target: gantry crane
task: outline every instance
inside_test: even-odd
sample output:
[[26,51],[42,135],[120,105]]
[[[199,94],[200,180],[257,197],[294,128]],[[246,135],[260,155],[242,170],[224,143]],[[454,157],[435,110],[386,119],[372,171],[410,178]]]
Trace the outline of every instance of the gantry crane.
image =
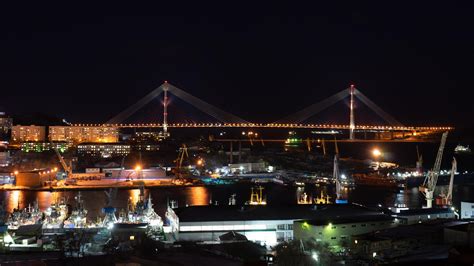
[[433,199],[434,191],[435,190],[440,171],[441,163],[444,149],[448,133],[448,131],[443,133],[438,151],[435,163],[432,169],[428,173],[423,183],[420,187],[420,191],[424,194],[425,198],[426,198],[427,208],[432,208]]

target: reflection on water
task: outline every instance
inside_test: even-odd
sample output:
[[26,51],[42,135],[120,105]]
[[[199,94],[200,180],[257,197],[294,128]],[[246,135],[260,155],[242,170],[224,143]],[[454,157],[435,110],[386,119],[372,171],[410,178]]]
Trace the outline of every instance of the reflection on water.
[[197,186],[199,187],[189,187],[188,190],[189,197],[188,198],[187,204],[192,205],[206,205],[208,204],[210,199],[209,198],[208,190],[207,188],[202,186]]
[[44,210],[50,206],[53,201],[52,200],[52,193],[48,191],[40,191],[36,193],[37,195],[38,204],[40,209],[40,210]]
[[[205,186],[187,187],[153,188],[145,189],[145,195],[151,195],[154,207],[159,215],[163,215],[166,210],[166,204],[171,200],[176,200],[181,208],[187,205],[207,205],[212,198],[213,203],[218,201],[219,205],[226,205],[231,194],[236,194],[237,204],[242,204],[249,199],[251,184],[238,184],[236,185],[203,187]],[[369,188],[359,187],[348,191],[349,201],[369,206],[380,204],[387,206],[392,206],[396,204],[404,204],[412,208],[420,208],[425,202],[417,187],[405,189],[404,191],[396,192],[382,188]],[[52,193],[48,191],[0,191],[0,202],[5,202],[8,213],[19,207],[23,209],[37,200],[41,210],[47,209],[56,199],[64,198],[68,199],[68,203],[75,207],[74,197],[79,193],[75,191],[64,191]],[[308,185],[303,188],[266,184],[263,192],[269,205],[290,204],[296,204],[298,197],[304,192],[313,199],[319,196],[322,190],[330,196],[332,201],[335,197],[335,186],[323,187],[317,187],[313,185]],[[106,201],[104,190],[89,190],[81,192],[85,207],[88,209],[88,218],[94,219],[102,215],[102,209],[105,205]],[[112,201],[112,205],[119,210],[127,208],[127,202],[130,198],[135,204],[139,200],[140,189],[130,189],[128,190],[118,190],[116,196]],[[453,195],[455,204],[458,208],[461,200],[471,202],[474,198],[474,190],[472,186],[455,186]]]
[[129,198],[132,204],[134,205],[139,201],[140,195],[140,189],[130,189],[129,191],[128,189]]
[[6,203],[7,210],[8,212],[12,212],[15,209],[20,208],[24,208],[23,197],[24,199],[23,191],[7,191],[6,193],[7,205]]

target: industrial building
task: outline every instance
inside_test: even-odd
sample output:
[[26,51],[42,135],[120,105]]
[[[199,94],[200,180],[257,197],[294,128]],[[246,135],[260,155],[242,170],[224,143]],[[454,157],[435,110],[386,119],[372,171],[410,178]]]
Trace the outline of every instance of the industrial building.
[[263,162],[259,162],[257,163],[243,163],[229,164],[230,172],[234,174],[236,173],[240,174],[251,173],[258,173],[267,172],[268,169],[266,164]]
[[39,169],[41,170],[37,170],[25,172],[20,172],[14,173],[15,181],[16,186],[23,187],[33,188],[42,186],[47,182],[54,180],[56,180],[56,171],[52,171],[51,169]]
[[401,262],[416,261],[422,258],[447,258],[450,245],[444,245],[443,236],[443,229],[450,224],[455,223],[451,220],[439,219],[411,225],[402,225],[397,227],[354,236],[351,245],[353,252],[362,258],[389,262],[394,261]]
[[450,244],[454,246],[461,246],[468,247],[473,250],[474,246],[474,222],[470,221],[465,222],[457,222],[451,225],[444,228],[444,241],[446,244]]
[[110,168],[108,169],[103,169],[103,173],[108,177],[115,178],[119,178],[142,179],[150,179],[165,178],[166,176],[166,172],[164,169],[160,168],[138,169],[140,170],[130,169],[114,168]]
[[419,223],[432,220],[441,219],[455,219],[455,214],[453,210],[449,208],[426,208],[422,209],[414,209],[401,210],[393,216],[399,220],[400,224],[410,225],[412,224]]
[[[269,246],[273,246],[280,242],[317,236],[318,225],[311,228],[310,221],[325,221],[324,228],[332,221],[338,222],[353,216],[371,217],[367,226],[358,228],[348,233],[360,233],[393,226],[394,219],[379,212],[370,210],[362,206],[349,204],[342,205],[299,205],[277,206],[247,205],[243,206],[227,205],[217,206],[213,205],[205,206],[193,206],[174,209],[179,219],[179,239],[186,241],[216,241],[222,235],[230,231],[234,231],[246,236],[249,240]],[[307,223],[309,227],[302,232],[298,227]],[[378,225],[371,227],[371,222],[376,220]]]
[[473,219],[474,217],[474,202],[461,202],[460,217],[462,219]]
[[12,142],[17,143],[25,142],[29,141],[38,142],[45,142],[46,130],[44,126],[34,126],[36,125],[25,126],[17,125],[12,127],[11,138]]
[[118,128],[114,127],[100,126],[49,126],[49,140],[55,142],[59,142],[66,141],[64,142],[82,143],[86,142],[105,143],[114,143],[119,141],[119,132]]
[[340,246],[344,246],[350,244],[354,236],[393,227],[399,225],[396,219],[382,212],[371,210],[358,205],[341,204],[339,205],[328,205],[332,207],[321,210],[318,216],[312,219],[304,219],[295,221],[293,226],[295,239],[306,240],[313,239],[317,241],[326,243],[333,247]]
[[131,150],[131,145],[127,144],[117,143],[82,143],[77,146],[77,154],[84,157],[86,156],[93,157],[108,158],[121,156],[122,157],[129,154]]

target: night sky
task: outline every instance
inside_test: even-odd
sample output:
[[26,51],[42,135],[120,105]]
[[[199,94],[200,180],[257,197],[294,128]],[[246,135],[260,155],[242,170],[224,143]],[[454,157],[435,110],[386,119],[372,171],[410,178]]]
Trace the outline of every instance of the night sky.
[[[448,0],[438,4],[431,1],[407,1],[405,6],[396,1],[346,2],[312,1],[312,5],[289,4],[279,5],[269,1],[263,4],[221,1],[221,4],[192,1],[193,4],[182,2],[174,6],[158,4],[151,6],[137,6],[112,4],[35,6],[24,3],[18,6],[3,6],[0,18],[0,110],[14,115],[38,112],[65,118],[72,122],[104,122],[142,97],[166,80],[180,88],[206,101],[247,120],[258,122],[272,122],[342,90],[352,83],[386,111],[407,125],[450,125],[472,127],[474,114],[473,97],[469,97],[473,87],[474,31],[473,2],[457,3]],[[344,115],[347,110],[338,108]]]

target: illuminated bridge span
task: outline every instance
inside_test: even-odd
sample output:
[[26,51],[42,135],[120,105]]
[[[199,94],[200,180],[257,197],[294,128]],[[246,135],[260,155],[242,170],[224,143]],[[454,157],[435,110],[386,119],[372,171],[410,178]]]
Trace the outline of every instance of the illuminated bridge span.
[[[334,124],[301,124],[279,123],[265,123],[267,124],[259,123],[171,123],[166,125],[169,128],[277,128],[300,129],[325,129],[346,130],[350,129],[350,125]],[[407,131],[411,132],[426,131],[440,131],[453,130],[453,127],[422,127],[400,126],[383,126],[361,125],[355,125],[355,130],[374,131]],[[73,126],[88,127],[98,127],[105,126],[121,128],[162,128],[165,124],[157,123],[150,123],[132,124],[123,123],[121,124],[73,124]]]
[[[352,84],[349,89],[345,89],[319,102],[305,108],[276,122],[270,123],[255,123],[249,122],[239,117],[222,110],[166,82],[164,83],[131,106],[108,121],[103,124],[76,124],[73,126],[105,126],[121,128],[162,128],[163,136],[168,136],[168,128],[274,128],[297,129],[319,129],[340,130],[349,131],[349,140],[355,140],[355,132],[393,132],[400,132],[403,137],[407,137],[407,131],[409,136],[421,136],[429,134],[453,129],[452,127],[442,126],[424,126],[420,127],[404,125],[383,110],[358,90]],[[170,93],[220,122],[212,123],[169,123],[168,112],[168,93]],[[349,124],[315,124],[305,123],[305,121],[347,97],[350,97],[349,120]],[[163,110],[162,121],[159,123],[138,124],[134,123],[124,123],[124,121],[160,95],[163,95]],[[357,125],[354,110],[354,101],[356,98],[370,108],[373,112],[386,121],[387,125]]]

